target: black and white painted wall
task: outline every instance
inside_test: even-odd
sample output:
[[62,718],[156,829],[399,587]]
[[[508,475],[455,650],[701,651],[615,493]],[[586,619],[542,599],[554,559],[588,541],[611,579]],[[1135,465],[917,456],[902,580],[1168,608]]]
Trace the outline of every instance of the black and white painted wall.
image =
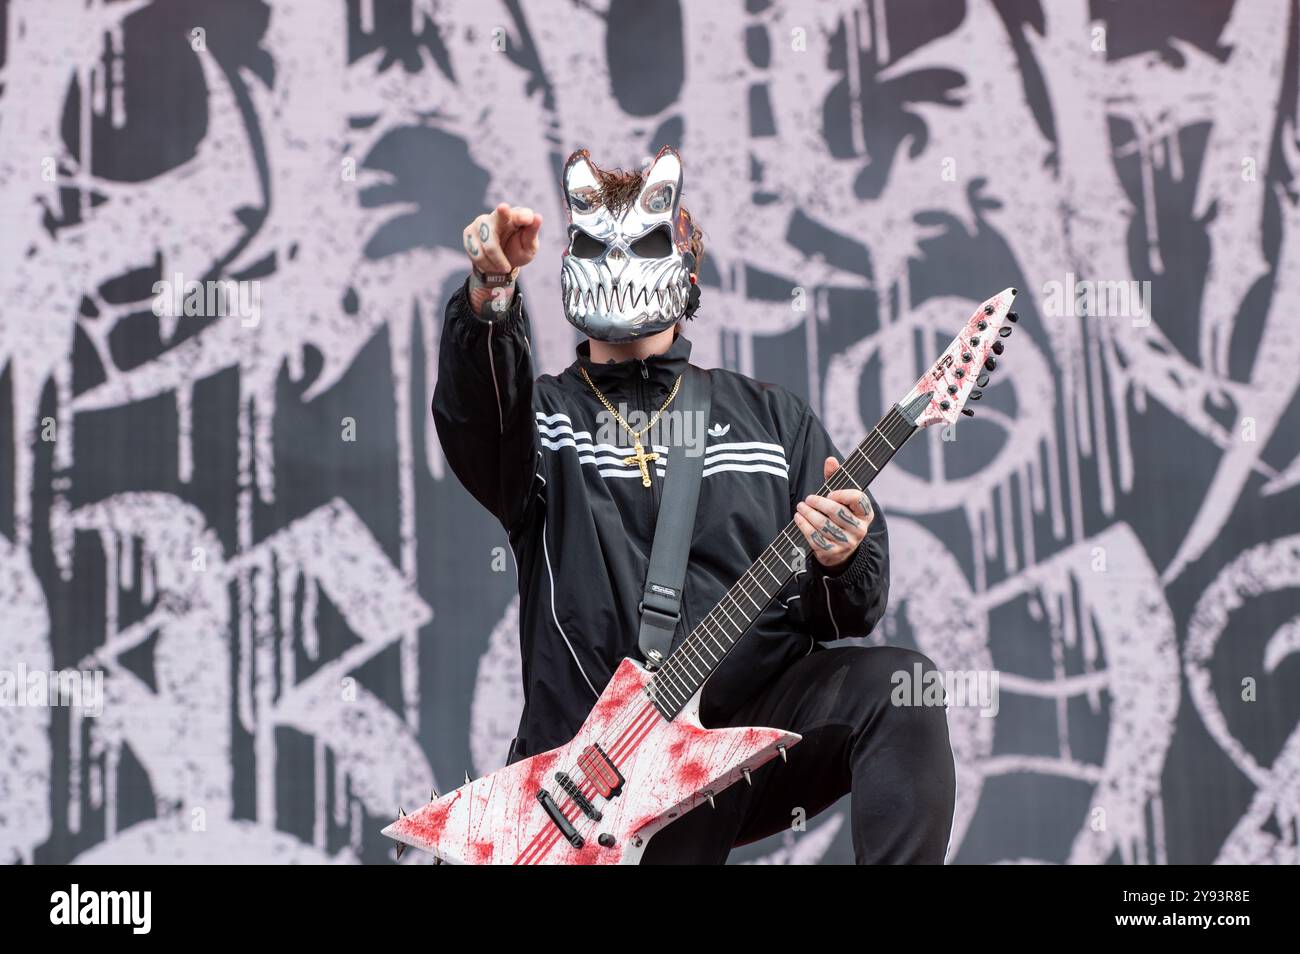
[[[604,165],[635,165],[669,142],[685,157],[685,200],[708,234],[702,308],[689,329],[698,363],[731,367],[807,394],[843,448],[851,447],[984,297],[1015,284],[1023,321],[978,418],[917,441],[875,487],[889,517],[895,569],[890,614],[874,639],[919,646],[947,669],[999,672],[999,712],[951,711],[960,780],[953,860],[1138,863],[1300,860],[1300,208],[1296,0],[967,0],[593,0],[0,0],[0,690],[0,859],[7,861],[389,861],[379,830],[398,810],[501,763],[519,711],[515,581],[504,534],[448,473],[428,415],[443,301],[465,272],[460,227],[501,199],[544,211],[543,252],[525,274],[539,371],[566,365],[576,338],[559,311],[560,162],[580,145]],[[842,806],[734,860],[837,863],[851,858]],[[29,677],[52,671],[102,673],[99,712],[38,704]],[[232,282],[243,295],[186,308],[188,282]]]

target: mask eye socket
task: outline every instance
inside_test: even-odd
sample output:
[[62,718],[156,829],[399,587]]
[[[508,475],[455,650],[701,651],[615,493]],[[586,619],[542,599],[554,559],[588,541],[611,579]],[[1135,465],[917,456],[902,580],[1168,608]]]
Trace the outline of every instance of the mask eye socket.
[[638,257],[649,258],[665,258],[672,254],[673,247],[667,226],[655,229],[631,243],[630,248]]
[[571,240],[570,253],[578,258],[587,259],[597,259],[607,250],[605,244],[586,233],[580,230],[575,230]]

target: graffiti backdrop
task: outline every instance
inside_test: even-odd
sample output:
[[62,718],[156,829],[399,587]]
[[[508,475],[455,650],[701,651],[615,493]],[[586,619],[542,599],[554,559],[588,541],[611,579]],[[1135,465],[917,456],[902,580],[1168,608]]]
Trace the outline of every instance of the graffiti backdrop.
[[[579,145],[606,165],[638,165],[668,142],[685,156],[685,201],[708,236],[701,311],[688,329],[698,363],[733,368],[807,394],[842,448],[852,446],[985,296],[1015,284],[1022,324],[976,418],[914,442],[875,487],[890,517],[894,575],[890,613],[872,639],[917,646],[948,670],[998,670],[999,711],[951,710],[960,789],[950,857],[959,862],[1297,862],[1300,807],[1300,345],[1300,161],[1295,0],[686,2],[682,0],[6,0],[0,17],[0,669],[102,675],[102,711],[9,701],[0,708],[0,858],[9,861],[391,861],[379,830],[397,811],[502,763],[520,708],[515,579],[504,533],[449,474],[428,414],[444,300],[465,272],[460,227],[501,199],[543,211],[543,252],[525,274],[538,370],[563,368],[576,341],[559,308],[560,164]],[[840,862],[851,859],[843,804],[788,834],[736,852],[735,861]]]

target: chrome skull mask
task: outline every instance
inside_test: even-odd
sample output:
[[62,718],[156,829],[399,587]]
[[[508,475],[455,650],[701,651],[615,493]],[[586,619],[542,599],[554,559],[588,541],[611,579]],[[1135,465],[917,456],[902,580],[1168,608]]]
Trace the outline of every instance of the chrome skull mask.
[[682,167],[677,151],[664,145],[644,176],[640,192],[624,207],[611,207],[602,191],[600,177],[583,149],[573,154],[566,164],[563,178],[569,222],[569,244],[563,258],[561,281],[565,314],[570,323],[590,337],[609,342],[623,342],[654,334],[673,326],[684,317],[691,291],[690,275],[696,264],[690,249],[689,221],[680,206]]

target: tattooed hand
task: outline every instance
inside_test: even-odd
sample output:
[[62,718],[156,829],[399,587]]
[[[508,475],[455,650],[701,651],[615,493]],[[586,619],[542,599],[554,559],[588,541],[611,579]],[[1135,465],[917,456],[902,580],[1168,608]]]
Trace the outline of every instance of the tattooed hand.
[[[814,494],[797,504],[794,521],[809,544],[817,560],[825,567],[836,567],[851,558],[864,538],[875,515],[869,499],[863,491],[851,486],[849,488],[833,491],[827,498]],[[840,465],[833,457],[828,457],[824,463],[824,478],[828,481]]]
[[482,313],[486,304],[505,312],[514,298],[514,283],[487,285],[479,279],[477,273],[492,274],[509,274],[531,262],[539,248],[539,232],[542,221],[542,215],[524,207],[514,207],[502,202],[493,210],[476,217],[463,231],[463,245],[473,266],[470,278],[470,303],[475,312]]

